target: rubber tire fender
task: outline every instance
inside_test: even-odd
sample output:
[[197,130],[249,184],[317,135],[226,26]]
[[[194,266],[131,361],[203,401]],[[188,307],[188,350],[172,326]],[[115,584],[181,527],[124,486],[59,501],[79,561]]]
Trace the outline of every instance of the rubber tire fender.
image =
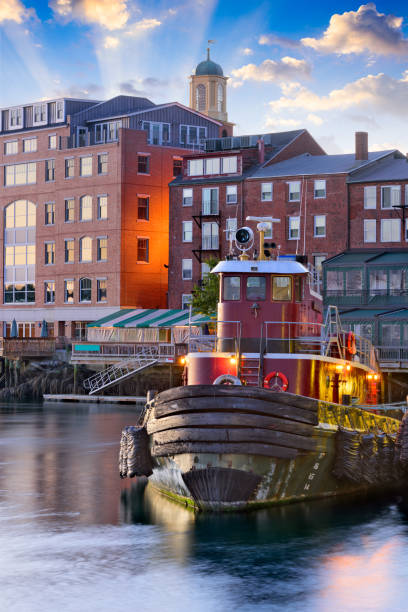
[[228,385],[242,385],[242,384],[241,380],[237,377],[229,374],[223,374],[219,376],[213,381],[213,385],[227,384]]

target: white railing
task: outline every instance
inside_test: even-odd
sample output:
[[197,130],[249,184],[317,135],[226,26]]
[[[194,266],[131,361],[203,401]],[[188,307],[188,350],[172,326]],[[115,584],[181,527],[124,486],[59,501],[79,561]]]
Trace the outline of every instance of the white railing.
[[175,357],[175,344],[141,343],[121,343],[109,342],[105,343],[91,342],[86,343],[74,342],[72,346],[72,361],[76,362],[80,361],[85,362],[92,360],[104,362],[114,361],[118,361],[129,358],[143,356],[147,354],[153,356],[160,362],[164,362]]

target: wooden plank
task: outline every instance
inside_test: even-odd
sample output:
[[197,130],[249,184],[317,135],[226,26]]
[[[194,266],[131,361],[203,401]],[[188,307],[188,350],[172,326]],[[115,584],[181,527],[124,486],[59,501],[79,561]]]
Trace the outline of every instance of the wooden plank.
[[222,385],[190,385],[188,386],[178,387],[166,390],[158,394],[155,399],[156,403],[159,404],[180,399],[194,397],[241,397],[282,403],[292,405],[302,409],[317,412],[318,406],[318,400],[286,392],[279,393],[258,387],[253,387]]
[[217,455],[224,454],[257,455],[276,458],[289,459],[295,458],[298,453],[295,449],[266,444],[246,443],[242,443],[238,444],[234,443],[214,443],[195,442],[191,443],[172,443],[156,446],[151,449],[152,456],[158,457],[182,454],[213,454]]
[[314,427],[310,425],[273,417],[269,416],[263,416],[256,414],[244,414],[237,412],[218,412],[216,413],[206,412],[188,413],[172,415],[158,419],[150,417],[146,426],[149,434],[179,427],[197,427],[202,426],[225,427],[254,427],[280,431],[306,436],[313,435]]
[[288,433],[256,428],[236,428],[232,429],[226,428],[178,428],[156,433],[152,435],[153,442],[153,446],[164,444],[182,442],[249,442],[273,444],[286,447],[294,448],[298,450],[315,450],[316,446],[315,439]]
[[159,418],[166,417],[175,414],[190,412],[208,412],[212,413],[223,412],[238,412],[242,413],[267,415],[314,425],[318,425],[318,420],[317,415],[308,411],[294,407],[263,400],[241,397],[232,397],[228,396],[218,397],[212,397],[204,396],[202,397],[187,397],[164,403],[154,404],[154,417]]

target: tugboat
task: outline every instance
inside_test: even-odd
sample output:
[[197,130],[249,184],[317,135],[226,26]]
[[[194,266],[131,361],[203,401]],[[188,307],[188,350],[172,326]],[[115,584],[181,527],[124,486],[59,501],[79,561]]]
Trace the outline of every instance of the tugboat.
[[[185,358],[185,385],[162,392],[149,399],[139,428],[128,428],[133,452],[132,475],[146,475],[154,486],[173,499],[203,510],[221,511],[249,509],[274,504],[376,489],[381,490],[398,482],[400,474],[395,456],[395,438],[400,425],[398,420],[374,414],[356,405],[377,405],[380,376],[373,347],[368,340],[342,330],[337,310],[329,307],[324,321],[321,294],[304,257],[281,257],[274,244],[265,254],[264,232],[267,226],[263,218],[248,218],[258,222],[260,244],[258,257],[250,259],[248,253],[253,250],[254,234],[250,226],[237,229],[235,242],[242,255],[219,262],[211,272],[220,276],[220,294],[214,335],[190,335],[188,354]],[[126,477],[126,441],[122,436],[121,475]],[[138,469],[137,452],[144,456]]]

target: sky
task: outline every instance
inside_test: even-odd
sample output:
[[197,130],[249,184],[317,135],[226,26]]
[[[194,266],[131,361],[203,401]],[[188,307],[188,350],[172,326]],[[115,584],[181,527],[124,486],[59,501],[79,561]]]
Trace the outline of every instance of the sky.
[[354,148],[354,131],[368,131],[370,151],[397,148],[404,153],[408,152],[407,130],[408,86],[408,4],[399,0],[389,0],[375,3],[282,1],[208,0],[0,0],[0,108],[64,96],[102,100],[120,94],[148,96],[155,103],[177,101],[189,105],[189,76],[206,54],[207,41],[212,39],[211,58],[222,66],[225,75],[229,77],[227,105],[229,120],[235,123],[235,134],[256,134],[306,128],[328,153],[351,152]]

